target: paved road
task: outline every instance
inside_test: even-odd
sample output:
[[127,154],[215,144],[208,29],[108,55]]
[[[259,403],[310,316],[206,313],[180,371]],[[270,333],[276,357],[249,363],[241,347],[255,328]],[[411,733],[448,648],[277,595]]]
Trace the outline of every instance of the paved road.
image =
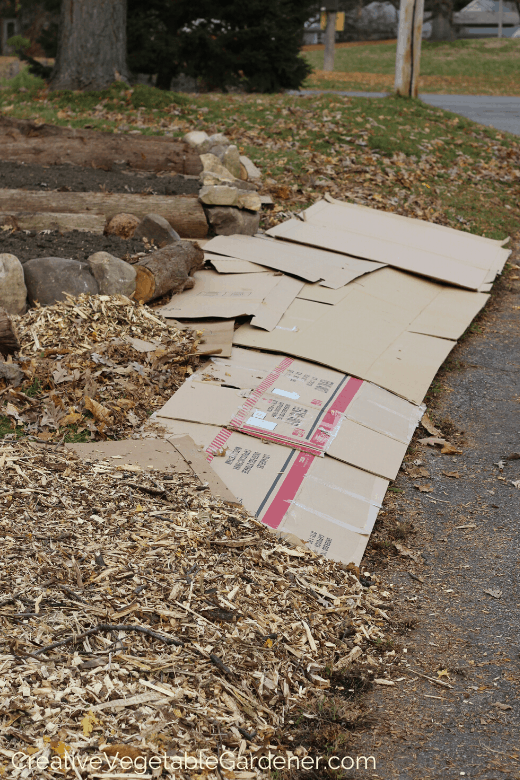
[[[479,123],[520,136],[520,97],[514,96],[489,96],[421,94],[420,99],[427,103],[461,115]],[[351,92],[335,90],[303,90],[299,93],[294,92],[290,94],[312,94],[320,92],[332,92],[339,95],[379,98],[386,97],[388,93],[378,92]]]

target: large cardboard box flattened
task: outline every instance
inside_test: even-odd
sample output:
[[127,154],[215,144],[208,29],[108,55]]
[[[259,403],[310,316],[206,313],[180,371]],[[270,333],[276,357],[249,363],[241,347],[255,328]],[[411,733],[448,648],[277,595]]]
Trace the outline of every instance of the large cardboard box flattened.
[[175,437],[188,435],[205,451],[214,471],[243,505],[275,533],[297,543],[305,543],[316,552],[337,561],[360,563],[388,485],[388,481],[328,457],[318,457],[218,427],[163,418],[160,411],[155,418],[172,437],[171,441],[175,444]]
[[357,257],[382,263],[468,289],[478,290],[492,281],[502,269],[510,253],[496,241],[431,223],[357,205],[338,202],[331,203],[319,201],[304,212],[305,221],[291,219],[267,231],[268,235]]
[[326,287],[337,289],[342,287],[360,276],[381,268],[382,264],[308,246],[279,242],[269,238],[236,235],[227,237],[218,235],[207,243],[205,250],[211,251],[211,261],[219,272],[225,272],[226,265],[213,259],[216,253],[239,260],[258,264],[302,278],[310,282],[317,282]]
[[255,326],[269,330],[274,328],[287,308],[302,288],[303,282],[292,278],[271,273],[235,274],[222,275],[214,271],[205,270],[194,273],[194,287],[174,296],[168,304],[156,310],[166,318],[199,320],[205,318],[231,319],[242,315],[252,315]]
[[276,329],[268,333],[248,325],[241,326],[234,334],[234,345],[282,353],[329,366],[338,370],[372,382],[417,404],[421,403],[438,369],[455,345],[455,341],[407,332],[406,319],[396,305],[383,303],[359,290],[334,306],[296,299],[284,315]]
[[319,456],[325,454],[388,479],[395,478],[411,438],[424,409],[369,383],[323,367],[289,358],[234,348],[231,359],[215,358],[193,375],[174,395],[158,413],[161,417],[224,426],[261,439]]

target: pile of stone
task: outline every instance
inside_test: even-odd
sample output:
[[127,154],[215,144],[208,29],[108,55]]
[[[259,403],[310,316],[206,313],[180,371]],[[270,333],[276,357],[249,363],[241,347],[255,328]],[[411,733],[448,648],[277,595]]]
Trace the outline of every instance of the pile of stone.
[[97,252],[91,255],[86,262],[60,257],[38,257],[22,263],[14,254],[0,254],[0,307],[10,314],[24,314],[28,303],[46,306],[65,299],[67,295],[78,296],[83,294],[122,295],[146,302],[162,297],[166,293],[176,293],[193,286],[192,274],[204,265],[204,254],[196,242],[183,241],[164,218],[159,215],[149,214],[139,221],[130,215],[121,214],[113,218],[107,225],[107,232],[124,233],[129,220],[134,220],[131,236],[143,239],[143,245],[151,251],[139,253],[135,263],[130,263],[107,252]]
[[257,191],[257,186],[260,182],[260,171],[249,158],[240,154],[238,149],[222,132],[209,136],[205,131],[191,131],[185,135],[183,140],[199,153],[203,168],[199,178],[201,185],[199,199],[204,208],[209,225],[216,234],[225,235],[240,234],[253,235],[258,231],[260,217],[259,213],[263,202]]

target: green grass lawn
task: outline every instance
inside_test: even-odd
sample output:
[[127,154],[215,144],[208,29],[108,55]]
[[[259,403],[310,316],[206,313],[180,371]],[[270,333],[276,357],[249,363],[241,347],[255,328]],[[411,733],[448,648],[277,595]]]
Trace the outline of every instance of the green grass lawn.
[[[422,90],[428,92],[461,92],[491,94],[520,94],[520,39],[486,39],[482,40],[459,40],[451,42],[435,42],[423,41],[421,63]],[[337,46],[335,56],[335,72],[329,76],[321,72],[308,79],[307,86],[322,86],[326,83],[344,88],[346,81],[366,82],[366,89],[375,89],[384,84],[391,86],[395,69],[396,43],[368,43],[363,46]],[[321,71],[323,64],[323,50],[304,51],[304,56],[317,71]],[[370,79],[369,75],[387,78]]]
[[[198,96],[178,95],[140,86],[133,90],[120,83],[101,93],[49,93],[42,83],[22,74],[0,92],[0,109],[4,114],[75,127],[87,126],[102,130],[164,134],[179,138],[192,129],[226,133],[264,172],[264,191],[272,194],[276,208],[264,216],[264,225],[280,220],[284,212],[305,208],[326,192],[339,198],[411,215],[500,239],[518,230],[520,185],[520,139],[417,101],[393,97],[382,99],[348,98],[337,95],[302,97],[282,95],[210,94]],[[19,92],[22,79],[24,91]]]

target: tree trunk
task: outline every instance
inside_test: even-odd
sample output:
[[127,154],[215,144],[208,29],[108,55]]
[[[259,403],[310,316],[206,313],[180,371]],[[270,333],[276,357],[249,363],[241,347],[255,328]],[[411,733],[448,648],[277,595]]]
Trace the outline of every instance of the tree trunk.
[[12,324],[10,317],[4,309],[0,308],[0,354],[6,355],[13,354],[19,349],[19,343]]
[[437,41],[454,40],[455,37],[452,25],[453,5],[451,0],[433,0],[432,7],[432,28],[430,40]]
[[51,89],[84,90],[100,90],[106,88],[115,81],[128,81],[128,73],[126,55],[126,0],[62,0],[59,40],[55,67],[51,79]]

